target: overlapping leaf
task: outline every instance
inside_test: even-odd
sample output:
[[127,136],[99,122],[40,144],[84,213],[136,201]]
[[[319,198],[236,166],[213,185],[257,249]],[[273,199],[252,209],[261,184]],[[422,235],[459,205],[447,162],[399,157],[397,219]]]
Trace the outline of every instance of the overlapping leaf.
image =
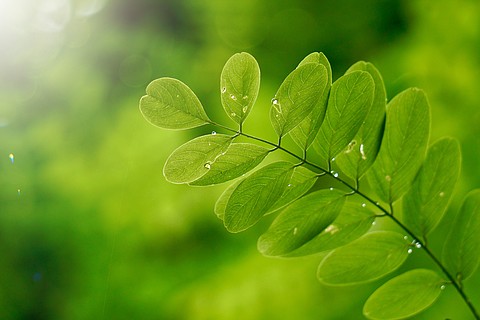
[[375,219],[375,214],[365,205],[354,202],[347,201],[342,208],[341,212],[335,220],[319,234],[304,245],[288,254],[289,257],[293,257],[309,255],[334,249],[350,243],[364,234],[370,229]]
[[444,245],[442,260],[448,271],[460,281],[465,280],[473,274],[479,265],[480,255],[480,189],[476,189],[467,195],[455,220],[452,226],[449,234]]
[[200,178],[208,173],[216,159],[226,152],[234,137],[222,134],[213,135],[211,134],[195,138],[179,147],[170,155],[165,164],[163,171],[165,178],[172,183],[190,183]]
[[200,126],[209,123],[210,121],[197,97],[189,87],[177,79],[167,78],[161,78],[153,81],[147,86],[146,95],[141,98],[139,107],[141,112],[147,121],[156,126],[167,129],[186,129]]
[[358,70],[367,72],[371,75],[374,82],[374,92],[372,105],[364,122],[353,140],[349,144],[345,150],[336,156],[336,162],[339,168],[349,177],[358,181],[366,172],[374,162],[380,147],[383,133],[386,107],[386,92],[382,77],[377,69],[371,63],[360,61],[347,70],[347,74]]
[[270,256],[282,256],[302,246],[320,233],[333,222],[338,215],[345,201],[345,193],[335,190],[319,190],[303,197],[290,205],[283,211],[278,216],[267,231],[259,238],[258,245],[259,251],[265,255]]
[[289,74],[281,85],[272,101],[272,106],[270,110],[270,118],[277,135],[281,137],[285,135],[304,120],[311,112],[321,98],[325,89],[328,79],[326,67],[318,63],[307,63],[298,67],[294,71]]
[[230,195],[223,214],[225,227],[231,232],[240,232],[254,225],[272,206],[282,195],[287,187],[293,171],[293,167],[291,163],[282,161],[273,163],[259,169],[240,182]]
[[426,269],[416,269],[407,272],[390,280],[380,287],[369,297],[364,306],[363,312],[366,317],[370,319],[386,320],[389,319],[405,319],[415,315],[432,305],[441,293],[445,281],[434,271]]
[[333,285],[347,285],[371,281],[379,278],[397,269],[406,259],[408,255],[407,249],[410,244],[406,241],[400,233],[388,231],[377,231],[369,233],[358,239],[342,247],[335,249],[324,258],[319,266],[317,276],[320,281],[326,284]]
[[322,160],[328,162],[343,150],[350,143],[357,133],[370,109],[373,100],[374,90],[374,82],[371,75],[367,72],[363,71],[354,71],[341,77],[333,83],[328,102],[328,106],[325,118],[313,145]]
[[222,105],[228,116],[238,124],[242,123],[248,115],[256,101],[258,95],[260,84],[260,70],[257,62],[254,57],[247,53],[243,52],[234,55],[227,61],[222,71],[220,83],[221,97]]
[[305,151],[313,141],[324,119],[326,111],[328,97],[332,82],[332,73],[330,64],[324,53],[314,52],[303,59],[298,66],[301,66],[308,63],[318,63],[324,66],[327,72],[327,79],[323,93],[317,104],[314,107],[311,113],[297,126],[291,130],[290,135],[297,145]]
[[386,127],[380,150],[376,160],[372,168],[367,175],[370,186],[381,199],[388,203],[392,203],[405,193],[410,186],[424,159],[429,137],[430,121],[430,117],[429,104],[423,91],[416,88],[412,88],[404,91],[393,98],[387,106]]
[[211,162],[209,170],[200,178],[190,183],[192,185],[204,186],[216,184],[228,181],[238,177],[246,173],[256,167],[267,155],[270,151],[263,147],[248,143],[232,143],[225,152],[220,154],[215,160]]
[[453,192],[457,180],[460,173],[461,160],[460,147],[456,140],[449,138],[444,138],[433,144],[429,149],[425,160],[413,183],[412,187],[403,198],[403,218],[404,222],[414,234],[425,239],[426,235],[435,228],[443,216]]

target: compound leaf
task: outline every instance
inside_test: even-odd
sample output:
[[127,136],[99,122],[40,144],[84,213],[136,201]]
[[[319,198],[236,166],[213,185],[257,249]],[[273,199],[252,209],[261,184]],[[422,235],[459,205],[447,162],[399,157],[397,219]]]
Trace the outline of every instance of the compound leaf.
[[355,137],[343,151],[336,158],[336,162],[339,168],[349,177],[357,181],[364,175],[374,162],[379,150],[382,138],[385,120],[386,104],[386,92],[382,77],[378,70],[370,63],[361,61],[354,64],[347,70],[347,74],[358,70],[367,72],[371,75],[374,82],[374,92],[372,105],[363,123]]
[[450,138],[443,138],[429,147],[426,158],[415,179],[411,188],[403,198],[403,220],[413,233],[424,238],[429,232],[435,228],[443,216],[454,190],[455,185],[460,173],[461,159],[461,155],[459,143],[455,140]]
[[319,266],[317,276],[320,281],[329,285],[347,285],[372,281],[381,277],[397,269],[406,259],[408,255],[408,248],[409,244],[400,233],[388,231],[378,231],[369,233],[354,241],[329,253],[322,261]]
[[402,92],[393,98],[387,106],[386,125],[384,135],[378,156],[367,176],[370,185],[374,192],[383,200],[388,203],[392,203],[405,193],[412,183],[424,159],[429,137],[430,121],[430,114],[428,101],[423,91],[416,88],[411,88]]
[[224,217],[224,224],[228,231],[233,232],[239,232],[245,230],[255,224],[262,216],[268,212],[271,207],[282,195],[287,186],[293,171],[293,165],[288,162],[280,161],[268,165],[259,169],[241,181],[229,197],[225,208]]
[[303,121],[312,111],[322,96],[328,79],[326,67],[318,63],[307,63],[298,67],[288,75],[281,85],[272,101],[272,106],[270,110],[270,118],[273,126],[278,136],[282,137]]
[[169,182],[178,184],[185,183],[190,183],[200,178],[209,172],[212,165],[221,154],[226,152],[234,137],[222,134],[214,135],[210,134],[198,137],[180,146],[170,155],[165,164],[163,171],[164,176]]
[[377,289],[368,299],[365,304],[363,310],[364,315],[370,319],[386,320],[387,319],[405,319],[417,314],[432,305],[441,293],[445,281],[434,271],[426,269],[415,269],[398,276],[390,280]]
[[333,83],[328,102],[328,106],[325,118],[313,146],[319,154],[321,159],[329,162],[348,145],[355,136],[360,128],[371,106],[374,92],[374,83],[372,77],[368,72],[360,71],[354,71],[343,76]]
[[332,83],[332,72],[330,64],[324,53],[315,52],[310,54],[300,62],[299,67],[308,63],[318,63],[324,66],[327,72],[327,80],[323,89],[323,93],[320,99],[311,112],[300,124],[291,130],[290,134],[295,143],[304,150],[308,148],[316,136],[325,116],[328,97]]
[[362,204],[347,201],[342,208],[337,218],[319,234],[304,245],[288,254],[289,257],[296,257],[319,253],[337,248],[350,243],[364,234],[370,229],[375,219],[375,215],[372,211]]
[[284,255],[300,247],[317,235],[335,220],[339,213],[345,201],[345,194],[336,190],[320,190],[309,194],[301,198],[290,205],[279,214],[270,227],[259,239],[258,244],[258,250],[263,254],[269,256],[279,256]]
[[480,188],[472,191],[466,196],[459,212],[456,217],[450,232],[444,245],[442,259],[445,266],[460,282],[466,279],[472,275],[478,267],[480,256]]
[[197,97],[189,87],[179,80],[171,78],[161,78],[153,81],[146,87],[146,95],[141,98],[139,106],[141,112],[147,121],[156,126],[167,129],[187,129],[197,127],[209,123],[210,121]]
[[247,53],[244,52],[233,55],[226,63],[222,71],[220,80],[221,100],[223,107],[229,117],[239,124],[243,123],[251,110],[257,99],[260,86],[260,69],[257,62],[254,57]]
[[256,167],[267,155],[271,151],[263,147],[254,144],[246,143],[232,143],[226,151],[227,152],[222,153],[211,163],[210,168],[203,176],[196,180],[188,184],[192,185],[203,186],[216,184],[228,181],[238,177],[246,173]]

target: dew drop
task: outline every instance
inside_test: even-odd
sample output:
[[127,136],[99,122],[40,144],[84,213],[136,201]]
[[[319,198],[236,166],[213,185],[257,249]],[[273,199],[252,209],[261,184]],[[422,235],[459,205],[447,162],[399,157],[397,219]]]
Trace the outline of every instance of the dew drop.
[[403,240],[408,240],[408,236],[405,235],[403,238],[405,239]]
[[440,288],[440,290],[445,290],[446,286],[445,285],[441,285]]
[[242,97],[243,100],[247,100],[248,99],[248,95],[246,95]]
[[233,111],[230,115],[233,117],[236,117],[236,113],[234,112]]
[[368,159],[367,158],[364,151],[364,144],[361,144],[360,147],[359,151],[360,149],[361,158],[364,160]]
[[298,229],[296,226],[293,230],[293,235],[296,235],[298,231]]
[[176,97],[179,98],[180,97],[177,93]]
[[336,159],[334,156],[331,160],[331,162],[334,162]]
[[272,100],[271,99],[272,105],[278,113],[282,113],[282,111],[280,103],[278,99],[274,98]]
[[374,203],[378,206],[380,206],[380,203],[378,202]]
[[291,187],[292,185],[293,184],[288,184],[287,187]]
[[366,203],[362,203],[361,207],[362,205],[362,207],[366,207]]
[[221,92],[221,93],[225,93],[226,91],[226,87],[222,87]]
[[392,181],[391,180],[391,176],[387,175],[386,177],[385,175],[385,180],[388,182]]
[[373,226],[376,225],[376,221],[373,221],[372,224]]
[[14,155],[15,154],[11,153],[9,154],[9,158],[12,164],[14,163]]
[[20,188],[19,190],[18,188],[17,191],[18,196],[20,196],[21,192]]
[[242,109],[243,113],[246,113],[248,109],[248,106],[244,106]]
[[413,251],[412,247],[411,249],[410,247],[407,251],[408,254],[411,254]]
[[332,191],[335,189],[332,187],[330,187],[329,190]]
[[346,154],[347,152],[347,154],[351,152],[357,143],[357,141],[356,140],[352,140],[348,145],[345,151]]
[[274,98],[272,98],[271,103],[275,105],[278,104],[278,99]]
[[445,195],[445,193],[443,191],[439,193],[440,198],[441,197],[444,197]]
[[339,174],[335,172],[334,174],[333,172],[333,175],[336,179],[339,175]]
[[421,243],[417,242],[416,241],[415,247],[419,249],[422,247]]
[[206,169],[210,169],[211,168],[211,164],[212,163],[208,162],[204,164],[204,166]]
[[216,131],[211,131],[213,132],[210,134],[215,135],[218,133]]
[[230,97],[232,100],[236,101],[237,99],[235,95],[231,94]]

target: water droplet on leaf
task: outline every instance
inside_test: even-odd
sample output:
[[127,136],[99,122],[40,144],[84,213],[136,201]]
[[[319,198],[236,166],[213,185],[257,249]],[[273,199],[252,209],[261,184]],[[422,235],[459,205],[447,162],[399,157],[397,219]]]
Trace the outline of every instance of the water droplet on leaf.
[[364,144],[361,144],[360,147],[359,151],[360,149],[361,158],[364,160],[368,159],[367,158],[364,151]]
[[293,235],[296,235],[298,231],[298,229],[296,226],[293,230]]
[[235,95],[231,94],[230,97],[232,100],[236,101],[237,99]]
[[222,87],[221,92],[221,93],[225,93],[226,91],[226,87]]
[[215,135],[218,133],[216,131],[211,131],[213,132],[210,134]]
[[236,117],[236,113],[234,112],[233,111],[230,115],[233,117]]
[[14,163],[14,155],[15,154],[11,153],[9,154],[9,158],[12,164]]
[[439,193],[440,198],[441,197],[444,197],[445,195],[445,193],[443,191]]
[[242,108],[243,113],[246,113],[248,109],[248,106],[246,106]]
[[206,169],[210,169],[211,168],[211,164],[212,163],[208,162],[204,164],[204,166]]
[[445,285],[441,285],[440,288],[440,290],[445,290],[446,286]]
[[242,99],[244,100],[247,100],[248,98],[248,96],[246,95],[245,96],[244,95]]
[[357,141],[356,140],[352,140],[348,145],[346,151],[345,149],[345,153],[347,153],[347,154],[351,152],[357,143]]
[[411,249],[410,247],[407,251],[408,254],[411,254],[413,251],[412,247]]
[[415,247],[419,249],[422,247],[421,243],[417,242],[416,241]]
[[366,203],[362,203],[361,207],[362,205],[362,207],[366,207]]

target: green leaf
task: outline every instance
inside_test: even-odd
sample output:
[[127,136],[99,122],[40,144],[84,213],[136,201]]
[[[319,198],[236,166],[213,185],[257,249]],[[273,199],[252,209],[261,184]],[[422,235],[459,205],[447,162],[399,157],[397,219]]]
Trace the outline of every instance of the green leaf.
[[256,101],[258,95],[260,84],[260,69],[257,62],[254,57],[247,53],[243,52],[234,55],[227,61],[222,71],[220,83],[221,97],[222,105],[228,116],[238,124],[242,124],[248,115]]
[[165,164],[163,171],[164,176],[169,182],[178,184],[183,183],[190,183],[200,178],[209,172],[212,165],[220,155],[226,151],[233,140],[232,136],[220,134],[214,135],[210,134],[195,138],[179,147],[170,155]]
[[293,171],[293,165],[288,162],[280,161],[268,165],[259,169],[240,182],[230,196],[224,212],[224,224],[228,231],[233,232],[240,232],[254,225],[262,216],[268,212],[271,207],[282,195],[287,186]]
[[369,297],[364,306],[363,311],[364,315],[370,319],[404,319],[415,315],[432,305],[441,293],[445,282],[436,272],[426,269],[416,269],[407,272],[390,280],[380,287]]
[[324,119],[327,107],[327,103],[328,97],[332,83],[332,70],[329,61],[323,53],[314,52],[307,56],[300,62],[299,67],[308,63],[318,63],[324,66],[327,72],[327,80],[325,83],[322,96],[311,112],[300,124],[291,130],[290,134],[295,143],[304,150],[308,148],[315,138]]
[[438,141],[430,147],[425,160],[413,183],[412,187],[403,199],[403,218],[404,222],[414,234],[425,239],[426,235],[435,228],[442,218],[450,200],[457,180],[460,173],[461,159],[461,155],[459,143],[455,140],[450,138],[445,138]]
[[214,212],[219,219],[223,221],[224,220],[225,212],[230,197],[235,190],[238,186],[243,180],[238,180],[233,183],[228,187],[224,191],[217,200],[215,204],[214,211]]
[[442,259],[445,266],[449,272],[455,276],[459,282],[466,279],[472,275],[479,265],[480,253],[480,188],[472,191],[466,196],[459,212],[456,217],[450,232],[444,245]]
[[167,129],[187,129],[197,127],[209,123],[210,121],[203,108],[201,103],[191,89],[179,80],[170,78],[161,78],[153,81],[147,86],[146,91],[147,95],[143,96],[140,101],[140,111],[147,121],[156,126]]
[[232,143],[226,151],[227,152],[221,154],[211,163],[210,170],[200,178],[190,183],[190,185],[204,186],[222,183],[238,177],[246,173],[256,167],[267,155],[271,151],[263,147],[248,143]]
[[269,210],[270,213],[281,208],[287,205],[295,200],[310,190],[317,180],[319,175],[301,166],[298,166],[294,168],[291,178],[285,189],[283,194],[272,206]]
[[328,106],[325,118],[313,145],[315,149],[319,154],[320,158],[329,162],[348,145],[355,136],[360,128],[371,106],[374,92],[374,83],[372,77],[368,72],[360,71],[354,71],[343,76],[333,83],[328,102]]
[[311,240],[299,248],[287,255],[290,257],[296,257],[319,253],[337,248],[345,245],[353,241],[363,235],[371,228],[376,216],[367,206],[356,202],[351,202],[347,201],[344,205],[338,217],[323,231]]
[[372,105],[364,122],[355,137],[343,151],[336,158],[336,162],[339,168],[349,177],[357,181],[364,175],[374,162],[379,150],[382,138],[385,120],[386,104],[386,90],[381,76],[378,70],[371,63],[360,61],[353,65],[347,72],[347,74],[358,70],[367,72],[371,75],[374,82],[374,93]]
[[367,177],[370,185],[374,192],[383,200],[388,203],[392,203],[403,195],[411,185],[424,159],[429,137],[430,121],[430,114],[428,101],[423,91],[416,88],[411,88],[402,92],[393,98],[387,106],[386,126],[381,147],[375,163],[369,171]]
[[279,214],[270,227],[259,239],[258,244],[258,250],[263,254],[269,256],[282,256],[300,247],[317,235],[335,220],[339,213],[345,201],[345,194],[336,190],[320,190],[309,194],[294,202]]
[[281,85],[272,101],[272,106],[270,110],[270,118],[273,126],[278,136],[282,137],[303,121],[311,112],[321,98],[325,88],[328,78],[326,69],[323,65],[316,63],[308,63],[298,67],[294,71],[289,74]]
[[388,231],[378,231],[369,233],[354,241],[342,247],[335,249],[324,258],[319,266],[317,276],[320,281],[329,285],[347,285],[372,281],[377,279],[393,271],[403,264],[407,257],[409,244],[400,233]]

